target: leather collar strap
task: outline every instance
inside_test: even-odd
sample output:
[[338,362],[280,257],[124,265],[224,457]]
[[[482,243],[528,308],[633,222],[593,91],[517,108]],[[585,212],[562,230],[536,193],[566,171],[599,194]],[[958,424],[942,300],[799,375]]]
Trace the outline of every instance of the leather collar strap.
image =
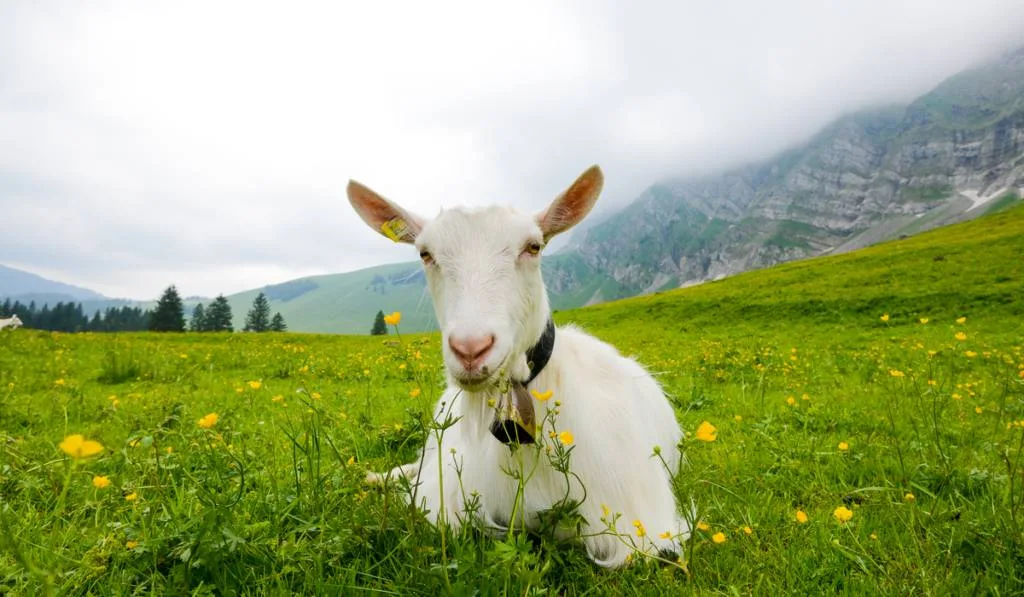
[[532,428],[534,423],[533,403],[526,386],[536,378],[548,363],[553,352],[555,337],[555,327],[553,321],[549,318],[542,336],[526,353],[530,376],[524,381],[513,381],[510,395],[507,397],[508,405],[518,416],[503,419],[497,415],[490,428],[492,435],[501,442],[505,444],[513,443],[526,444],[534,443],[533,435],[515,418],[523,419],[527,426]]

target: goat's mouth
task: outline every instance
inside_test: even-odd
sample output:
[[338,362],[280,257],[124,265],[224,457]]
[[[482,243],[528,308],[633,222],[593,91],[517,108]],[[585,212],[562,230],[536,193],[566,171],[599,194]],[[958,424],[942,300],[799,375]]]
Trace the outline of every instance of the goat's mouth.
[[496,365],[489,365],[470,371],[463,369],[451,372],[456,385],[465,391],[470,392],[479,392],[497,384],[503,375],[504,359]]

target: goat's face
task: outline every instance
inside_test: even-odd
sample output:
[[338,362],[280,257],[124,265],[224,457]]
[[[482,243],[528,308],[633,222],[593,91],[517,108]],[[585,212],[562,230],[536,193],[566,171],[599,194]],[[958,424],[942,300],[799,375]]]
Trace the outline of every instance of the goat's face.
[[494,383],[503,375],[521,378],[526,374],[525,353],[541,336],[550,312],[540,270],[540,253],[547,242],[555,235],[572,227],[588,213],[599,195],[603,180],[600,169],[594,166],[582,175],[546,209],[536,214],[527,214],[508,207],[458,208],[442,211],[438,217],[429,221],[403,209],[356,182],[349,182],[348,194],[354,208],[371,227],[395,241],[414,244],[420,253],[442,334],[442,349],[446,367],[453,381],[467,391],[479,390]]

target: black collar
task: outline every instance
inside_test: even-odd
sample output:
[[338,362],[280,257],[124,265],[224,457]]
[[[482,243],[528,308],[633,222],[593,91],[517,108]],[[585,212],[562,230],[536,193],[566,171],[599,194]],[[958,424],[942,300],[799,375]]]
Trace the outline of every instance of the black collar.
[[545,329],[537,343],[527,350],[526,355],[528,366],[530,370],[530,375],[526,380],[521,383],[525,386],[534,380],[544,368],[548,362],[553,352],[555,337],[555,326],[552,319],[549,317]]
[[[519,413],[528,419],[528,427],[532,428],[534,421],[532,399],[527,391],[526,386],[536,378],[547,364],[553,352],[555,337],[555,328],[553,320],[549,318],[542,336],[526,353],[527,363],[530,370],[530,376],[524,381],[513,381],[509,399],[512,407],[516,409],[516,404],[522,402],[528,407],[529,413]],[[530,444],[535,442],[532,434],[513,419],[502,419],[496,418],[490,428],[492,435],[502,443]]]

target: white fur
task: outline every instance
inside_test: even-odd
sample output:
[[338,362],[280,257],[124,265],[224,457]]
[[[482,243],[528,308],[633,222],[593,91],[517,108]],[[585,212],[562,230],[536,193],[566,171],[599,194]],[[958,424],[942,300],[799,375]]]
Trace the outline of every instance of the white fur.
[[9,328],[17,328],[22,326],[23,324],[19,317],[16,314],[9,318],[0,319],[0,329]]
[[[656,381],[636,362],[619,354],[613,347],[571,326],[558,328],[550,361],[529,387],[539,392],[552,391],[551,399],[534,402],[538,422],[557,407],[556,428],[574,435],[570,469],[579,481],[555,471],[545,451],[559,440],[540,431],[536,444],[521,446],[515,453],[488,432],[495,413],[487,402],[498,398],[501,379],[525,379],[528,373],[525,352],[540,338],[551,312],[540,269],[540,257],[523,250],[531,243],[544,241],[578,222],[588,212],[600,190],[600,170],[591,169],[545,211],[534,216],[506,207],[446,210],[430,222],[403,210],[358,184],[350,185],[350,198],[357,211],[373,228],[395,216],[410,224],[410,234],[400,241],[413,243],[432,257],[424,269],[442,333],[442,350],[450,384],[435,408],[435,420],[443,421],[448,413],[458,421],[444,432],[440,447],[434,434],[429,435],[420,460],[368,478],[373,482],[400,475],[414,482],[417,504],[425,509],[429,519],[456,528],[465,522],[465,504],[478,495],[482,522],[498,530],[511,525],[538,528],[538,515],[568,496],[584,500],[578,511],[587,521],[580,531],[589,556],[601,566],[616,567],[626,562],[635,545],[651,554],[661,550],[679,551],[679,542],[689,537],[689,525],[680,517],[670,478],[678,470],[681,432],[674,412]],[[495,341],[484,362],[488,379],[467,379],[467,372],[447,344],[452,336],[481,336],[493,333]],[[511,521],[518,484],[509,470],[524,470],[528,476],[520,518]],[[618,517],[615,528],[620,537],[604,532],[603,507]],[[647,536],[638,539],[633,521],[641,521]],[[659,446],[669,469],[652,452]],[[575,529],[565,529],[559,534],[566,538],[575,535]],[[658,537],[667,531],[672,538]]]

